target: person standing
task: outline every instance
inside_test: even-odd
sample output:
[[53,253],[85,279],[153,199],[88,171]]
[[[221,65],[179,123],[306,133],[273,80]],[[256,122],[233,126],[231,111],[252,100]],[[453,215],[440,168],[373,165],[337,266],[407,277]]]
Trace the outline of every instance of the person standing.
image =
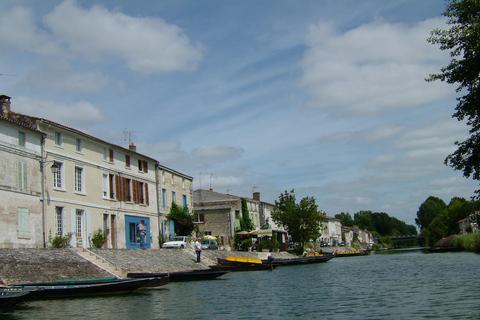
[[141,220],[141,222],[137,227],[137,231],[140,237],[140,248],[142,249],[146,249],[145,245],[146,239],[146,235],[147,229],[144,220]]
[[200,258],[202,250],[201,241],[200,243],[201,239],[199,236],[197,240],[195,243],[195,250],[197,257],[197,263],[199,263],[201,262],[201,258]]

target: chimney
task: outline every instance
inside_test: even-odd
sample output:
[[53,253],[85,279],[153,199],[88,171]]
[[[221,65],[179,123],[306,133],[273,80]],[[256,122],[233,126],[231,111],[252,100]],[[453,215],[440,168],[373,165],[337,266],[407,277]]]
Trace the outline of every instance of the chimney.
[[253,199],[257,201],[260,201],[260,192],[254,192],[253,195]]
[[129,145],[129,150],[133,152],[136,152],[136,147],[133,142]]
[[5,95],[0,95],[1,114],[0,115],[6,118],[8,118],[10,110],[11,101],[10,100],[11,98]]

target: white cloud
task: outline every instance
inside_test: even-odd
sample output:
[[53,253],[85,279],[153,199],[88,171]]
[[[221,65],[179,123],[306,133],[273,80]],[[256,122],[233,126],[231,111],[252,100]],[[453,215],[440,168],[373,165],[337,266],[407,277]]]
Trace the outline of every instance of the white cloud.
[[125,60],[131,71],[146,73],[166,72],[178,70],[190,70],[202,59],[202,54],[199,48],[191,45],[189,39],[179,27],[170,24],[159,18],[146,17],[138,18],[129,16],[120,12],[111,12],[99,5],[95,5],[89,9],[81,9],[74,0],[66,0],[44,18],[46,24],[61,43],[66,45],[71,52],[82,58],[91,59],[95,61],[104,58],[119,57]]
[[0,12],[0,40],[0,48],[7,50],[25,50],[40,54],[57,54],[60,52],[59,48],[52,40],[48,34],[35,26],[34,15],[32,8],[16,7],[8,11]]
[[85,101],[81,101],[68,104],[51,100],[39,99],[34,99],[27,97],[17,97],[12,100],[12,111],[32,116],[43,118],[83,131],[88,127],[105,122],[105,117],[102,111],[93,105]]
[[308,49],[302,61],[303,74],[301,85],[312,95],[307,107],[326,109],[336,114],[345,115],[374,114],[394,108],[410,108],[434,102],[453,94],[440,83],[427,83],[423,80],[431,73],[436,72],[449,59],[447,55],[425,41],[431,30],[443,24],[444,19],[430,19],[412,26],[375,22],[341,33],[333,28],[333,24],[321,23],[311,26],[307,38]]
[[[90,72],[76,73],[70,65],[66,62],[61,62],[57,61],[54,63],[50,63],[42,73],[33,72],[29,74],[26,80],[26,83],[32,86],[44,89],[53,89],[65,91],[76,92],[84,94],[95,94],[103,91],[113,83],[108,76],[98,72]],[[121,86],[121,83],[116,85]]]

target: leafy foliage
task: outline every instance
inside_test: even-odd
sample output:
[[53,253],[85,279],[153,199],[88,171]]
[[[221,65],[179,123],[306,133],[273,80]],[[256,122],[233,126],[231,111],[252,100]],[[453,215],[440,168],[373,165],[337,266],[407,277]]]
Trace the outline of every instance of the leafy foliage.
[[169,220],[173,220],[175,223],[175,233],[178,235],[190,235],[195,229],[194,218],[194,214],[190,213],[187,206],[183,207],[183,208],[179,206],[173,201],[171,206],[170,211],[167,217]]
[[422,231],[424,228],[428,228],[429,224],[440,214],[441,214],[446,207],[446,205],[443,200],[436,197],[431,196],[422,203],[417,212],[417,217],[415,220],[416,223]]
[[[459,148],[445,159],[445,164],[457,170],[462,170],[465,177],[473,176],[473,180],[480,180],[480,83],[479,79],[480,71],[480,0],[447,0],[447,6],[444,16],[448,17],[447,24],[451,28],[447,30],[434,29],[427,41],[433,44],[439,44],[441,49],[450,51],[451,61],[447,66],[441,68],[439,74],[431,74],[427,81],[439,80],[451,84],[458,84],[456,91],[465,94],[457,99],[458,103],[455,109],[457,111],[452,115],[460,121],[466,120],[466,124],[470,127],[470,137],[462,142],[456,141],[455,143]],[[480,195],[480,190],[476,190],[478,198]]]
[[103,246],[107,239],[107,235],[106,232],[105,232],[99,228],[99,229],[96,230],[90,240],[91,241],[91,245],[95,248],[100,248]]
[[427,227],[422,229],[422,231],[419,237],[419,245],[436,246],[438,241],[451,235],[459,233],[458,222],[459,221],[466,218],[473,212],[480,210],[480,202],[475,200],[468,201],[464,198],[454,197],[446,207],[440,212],[439,212]]
[[286,191],[279,196],[279,200],[275,202],[276,207],[272,212],[272,217],[273,221],[280,225],[284,226],[288,233],[292,238],[292,242],[299,242],[303,248],[309,240],[315,240],[320,237],[321,231],[320,225],[324,220],[324,214],[320,211],[318,209],[315,198],[311,197],[305,197],[298,203],[296,203],[296,198],[293,190],[290,192]]
[[249,211],[247,206],[247,202],[245,198],[241,198],[242,207],[241,205],[242,211],[242,217],[240,220],[240,224],[241,230],[248,231],[250,231],[254,229],[255,227],[249,215]]
[[70,242],[72,235],[72,233],[68,233],[65,235],[64,236],[60,235],[56,235],[56,236],[52,238],[50,232],[48,241],[51,247],[56,248],[67,248],[70,246]]
[[367,229],[373,233],[375,237],[391,236],[410,235],[417,234],[416,228],[412,225],[407,225],[405,222],[401,221],[394,217],[390,217],[387,213],[381,212],[363,211],[354,214],[353,224],[358,225],[360,229]]
[[337,214],[336,213],[335,218],[340,220],[342,225],[344,226],[353,227],[353,226],[355,223],[352,217],[348,212],[346,213],[342,212],[341,214]]

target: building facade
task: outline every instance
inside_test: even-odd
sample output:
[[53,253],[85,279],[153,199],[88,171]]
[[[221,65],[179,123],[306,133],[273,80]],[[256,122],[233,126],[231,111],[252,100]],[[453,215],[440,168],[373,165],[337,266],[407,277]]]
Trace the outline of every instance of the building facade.
[[2,109],[0,117],[0,161],[2,168],[0,172],[0,224],[2,228],[0,235],[0,248],[36,248],[44,246],[43,211],[42,192],[42,172],[45,166],[42,161],[42,142],[45,135],[33,127],[9,118],[10,102],[10,97],[0,95],[0,102]]
[[[0,246],[9,247],[22,246],[37,247],[46,245],[52,238],[70,235],[70,246],[75,247],[91,247],[91,240],[96,232],[105,232],[107,238],[103,246],[107,248],[140,248],[140,239],[136,227],[143,220],[147,228],[146,248],[158,248],[158,236],[168,230],[168,224],[165,220],[172,202],[193,208],[193,197],[192,192],[193,178],[160,165],[158,161],[137,152],[134,143],[126,148],[107,142],[77,130],[49,120],[15,113],[10,110],[10,97],[0,96],[2,103],[2,131],[0,135],[1,157],[8,166],[0,180],[2,199],[9,199],[0,209],[9,213],[5,224],[13,231],[0,240]],[[22,237],[13,237],[14,233],[21,233]],[[30,229],[27,236],[27,225]]]

